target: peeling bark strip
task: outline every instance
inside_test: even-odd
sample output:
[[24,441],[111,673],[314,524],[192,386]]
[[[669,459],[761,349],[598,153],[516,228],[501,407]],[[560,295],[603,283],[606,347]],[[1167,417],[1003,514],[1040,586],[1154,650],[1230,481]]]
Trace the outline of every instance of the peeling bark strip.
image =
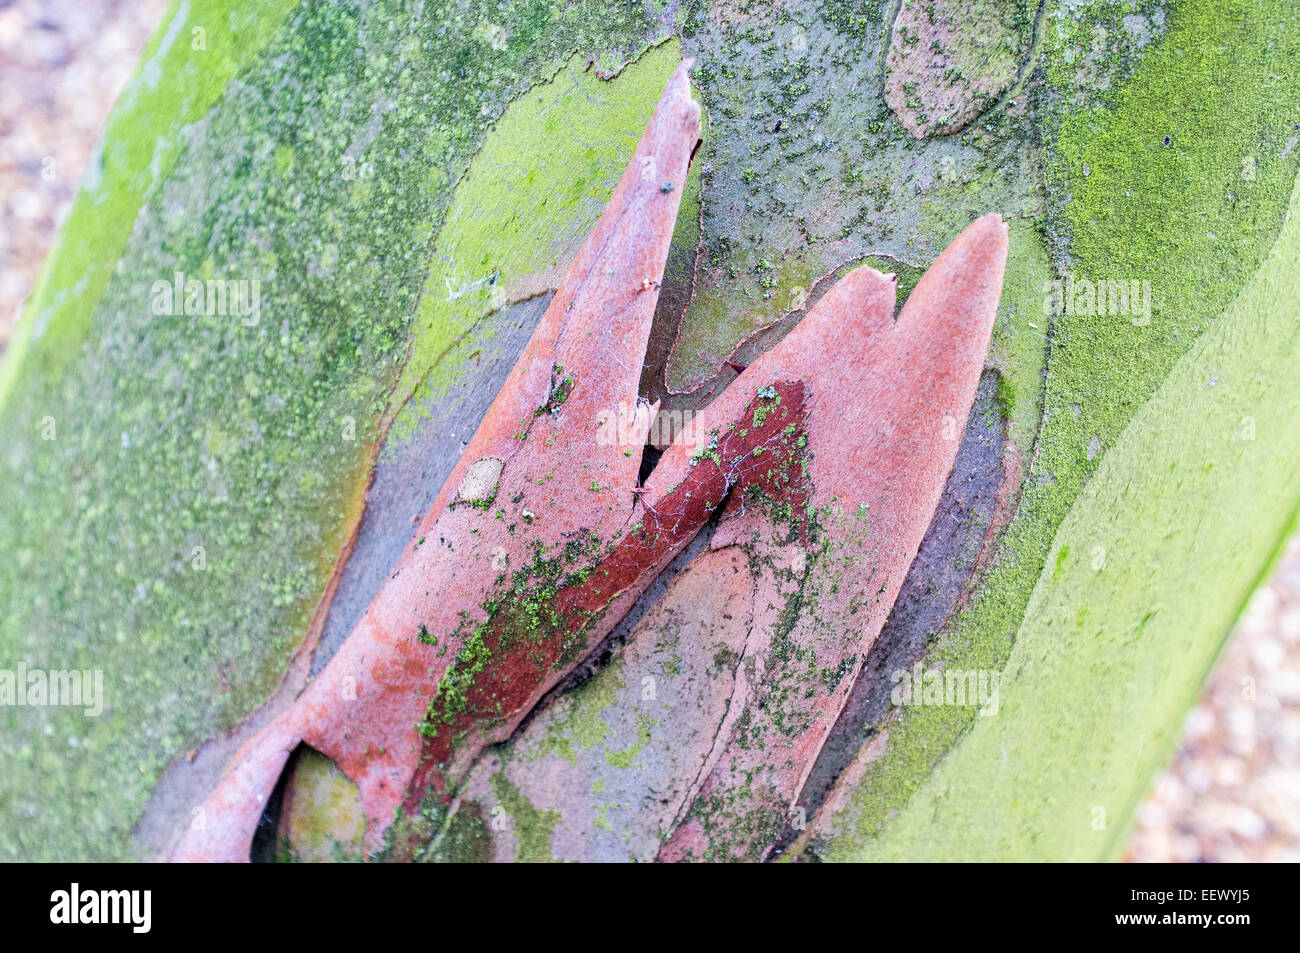
[[[594,440],[600,410],[634,403],[656,297],[644,284],[660,282],[683,189],[662,186],[683,181],[700,134],[699,107],[691,98],[686,61],[675,72],[628,167],[509,378],[382,590],[338,652],[288,711],[251,739],[238,753],[203,807],[204,829],[187,829],[172,856],[184,860],[246,861],[257,822],[291,751],[302,742],[331,758],[358,786],[367,820],[366,850],[378,851],[420,763],[425,740],[418,729],[429,711],[430,693],[465,646],[456,641],[479,624],[480,605],[490,600],[503,566],[514,571],[536,553],[560,552],[577,537],[609,540],[632,519],[639,458]],[[475,464],[486,457],[503,461],[495,494],[466,505],[450,505]],[[573,381],[564,395],[554,393],[553,377]],[[538,698],[563,673],[555,671],[537,687]]]
[[[823,536],[815,553],[757,560],[754,626],[746,641],[748,693],[737,692],[690,803],[656,857],[661,860],[763,860],[787,831],[800,829],[806,819],[791,815],[818,754],[843,708],[866,654],[886,621],[942,494],[978,384],[1000,295],[1007,248],[1007,228],[992,214],[974,222],[940,256],[916,286],[894,324],[892,280],[886,306],[875,313],[877,332],[861,342],[837,340],[807,341],[801,357],[813,374],[809,420],[814,508],[820,513]],[[846,300],[836,287],[828,296],[839,321],[847,322],[857,302]],[[772,538],[749,530],[752,542],[772,550]],[[790,581],[774,568],[791,564],[796,568]],[[869,354],[861,364],[851,358]]]
[[[754,423],[764,404],[747,401],[767,380],[804,380],[801,412],[807,436],[805,504],[740,505],[760,494],[734,491],[706,553],[689,565],[608,662],[624,686],[613,702],[583,699],[542,712],[507,749],[492,752],[473,768],[456,807],[474,817],[512,811],[503,791],[558,819],[548,838],[554,858],[568,860],[762,860],[801,824],[791,810],[902,585],[951,469],[961,430],[973,401],[996,310],[1007,246],[1005,225],[994,215],[972,224],[933,264],[894,323],[894,281],[866,267],[847,274],[785,339],[755,361],[700,417],[705,432]],[[551,739],[573,737],[566,720],[604,723],[613,742],[604,750],[553,752]],[[689,464],[689,448],[679,442],[666,451],[647,486],[650,501]],[[488,832],[493,860],[527,859],[536,837],[523,838],[508,826]],[[648,678],[657,687],[651,699],[639,691]]]
[[[180,860],[247,860],[255,826],[291,751],[302,742],[330,757],[358,787],[366,817],[365,850],[412,857],[433,835],[487,746],[508,739],[542,697],[591,652],[719,507],[724,507],[714,547],[744,544],[800,563],[801,586],[760,567],[755,572],[752,630],[744,636],[745,661],[722,724],[691,724],[699,757],[672,816],[658,822],[662,859],[765,855],[781,832],[780,817],[796,796],[911,563],[952,464],[960,429],[947,424],[967,417],[988,343],[1006,255],[1006,228],[995,215],[977,220],[935,262],[894,324],[894,278],[860,267],[836,285],[789,336],[747,368],[700,417],[710,445],[695,454],[680,440],[669,447],[640,495],[634,492],[640,455],[595,439],[602,413],[635,402],[650,326],[689,159],[700,135],[699,109],[690,96],[686,62],[676,71],[624,176],[506,384],[383,589],[341,649],[291,708],[242,748],[203,807],[204,829],[187,829],[172,856]],[[841,673],[819,690],[801,671],[808,660]],[[639,417],[637,445],[654,414]]]
[[598,537],[572,539],[562,556],[537,561],[514,574],[514,585],[483,607],[489,617],[468,637],[456,638],[464,647],[437,687],[422,729],[426,737],[421,769],[411,787],[408,808],[416,809],[430,782],[440,791],[448,789],[442,771],[476,731],[526,713],[537,689],[552,669],[567,672],[596,645],[590,634],[615,598],[630,591],[642,592],[662,565],[681,550],[736,488],[802,513],[808,498],[804,384],[781,380],[759,397],[753,427],[733,424],[706,454],[696,457],[679,485],[645,508],[643,518],[625,535],[620,530],[604,556],[593,563],[582,558],[603,545]]

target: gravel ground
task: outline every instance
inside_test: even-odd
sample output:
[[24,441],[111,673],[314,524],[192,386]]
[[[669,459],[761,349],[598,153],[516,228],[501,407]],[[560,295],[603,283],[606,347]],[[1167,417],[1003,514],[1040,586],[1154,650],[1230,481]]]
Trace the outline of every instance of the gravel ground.
[[1132,861],[1300,861],[1300,539],[1296,537],[1271,581],[1256,593],[1200,699],[1185,721],[1183,743],[1170,768],[1159,776],[1140,812],[1126,855]]
[[134,69],[143,47],[167,7],[167,0],[0,0],[0,203],[0,351],[9,340],[22,302],[28,296],[59,224],[68,211],[94,143],[114,101]]
[[[1141,811],[1125,856],[1132,861],[1300,861],[1300,537],[1296,537],[1270,584],[1257,593],[1185,725],[1183,742],[1170,768],[1157,780]],[[164,0],[0,0],[0,352],[8,341],[22,301],[29,294],[58,226],[69,208],[87,160],[107,114],[168,4]]]

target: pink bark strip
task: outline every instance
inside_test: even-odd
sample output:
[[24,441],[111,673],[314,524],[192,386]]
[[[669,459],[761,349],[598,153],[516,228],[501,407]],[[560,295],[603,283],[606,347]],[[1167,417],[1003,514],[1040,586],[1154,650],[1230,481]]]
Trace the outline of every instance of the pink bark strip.
[[[798,394],[793,463],[762,483],[735,480],[709,552],[687,566],[609,661],[625,687],[612,705],[578,715],[588,725],[596,718],[620,746],[636,743],[631,763],[610,749],[573,750],[566,759],[553,754],[547,739],[570,736],[571,707],[560,704],[540,713],[513,745],[478,764],[456,807],[492,817],[501,808],[493,778],[499,774],[534,807],[560,816],[550,839],[555,858],[569,860],[762,860],[792,832],[791,809],[886,617],[928,525],[954,458],[984,362],[1006,256],[1006,228],[995,215],[977,221],[940,256],[894,324],[894,279],[862,267],[843,278],[775,348],[755,361],[700,417],[700,430],[726,441],[765,427]],[[667,450],[647,485],[647,506],[656,510],[684,473],[715,467],[680,440]],[[519,843],[508,826],[493,836],[492,857],[518,860]],[[648,680],[658,689],[647,697],[636,690]]]
[[[763,860],[785,831],[798,795],[906,576],[950,473],[984,364],[1001,288],[1007,250],[1007,228],[997,215],[988,215],[971,224],[938,258],[914,289],[896,323],[864,339],[800,354],[815,367],[847,361],[857,372],[847,377],[819,372],[810,388],[808,424],[814,506],[826,514],[821,545],[805,557],[809,568],[798,593],[799,614],[791,621],[790,594],[770,569],[757,585],[754,625],[746,648],[757,682],[742,701],[744,713],[710,757],[712,765],[689,809],[659,854],[659,859]],[[852,302],[837,296],[830,311],[847,325],[853,319]]]

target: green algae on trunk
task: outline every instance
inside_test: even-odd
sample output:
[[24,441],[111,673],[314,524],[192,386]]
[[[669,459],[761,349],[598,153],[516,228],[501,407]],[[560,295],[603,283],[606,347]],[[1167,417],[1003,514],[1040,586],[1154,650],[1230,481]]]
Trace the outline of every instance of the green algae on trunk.
[[[762,321],[785,320],[793,299],[867,254],[923,266],[980,208],[1002,208],[1012,223],[1011,259],[990,362],[1015,383],[1010,422],[1030,476],[996,564],[973,577],[969,604],[936,638],[929,657],[944,665],[1001,671],[1059,523],[1144,402],[1249,279],[1277,235],[1296,170],[1296,28],[1284,2],[1049,2],[1029,84],[956,135],[914,140],[883,101],[884,28],[877,5],[723,8],[686,4],[671,24],[657,5],[424,7],[396,3],[302,4],[277,28],[284,4],[188,2],[169,15],[146,61],[167,69],[111,120],[103,150],[104,178],[79,200],[0,376],[0,470],[15,506],[0,507],[0,548],[14,556],[0,571],[0,648],[11,657],[105,667],[110,709],[91,725],[60,712],[1,712],[0,856],[117,858],[143,849],[127,840],[164,763],[228,728],[267,695],[305,629],[357,511],[386,386],[399,373],[431,242],[457,233],[446,211],[457,189],[504,152],[486,148],[507,107],[528,113],[539,95],[581,90],[627,122],[615,136],[630,146],[653,99],[649,75],[677,56],[675,43],[643,49],[679,28],[715,121],[700,165],[702,270],[666,375],[676,389],[692,389]],[[308,269],[298,289],[283,264],[277,320],[258,339],[263,361],[250,371],[241,360],[259,351],[204,324],[146,335],[125,320],[158,277],[243,270],[245,221],[218,214],[252,197],[305,263],[335,265],[334,276]],[[856,801],[867,833],[901,809],[973,719],[960,711],[900,711]],[[1051,319],[1038,309],[1039,282],[1071,270],[1085,278],[1152,278],[1154,324],[1141,336],[1106,320]],[[583,207],[545,220],[563,244],[584,233],[620,163],[601,155],[572,175],[590,186]],[[608,76],[627,60],[647,59],[635,96],[568,63],[575,48]],[[423,371],[427,399],[443,399],[469,348]],[[282,399],[289,408],[254,442],[240,428]],[[207,56],[188,49],[188,25],[202,21],[210,33]],[[139,421],[166,420],[175,433],[147,445]],[[211,37],[243,11],[263,12],[251,28]],[[188,209],[188,226],[155,227],[169,205]],[[351,279],[369,267],[383,273],[380,293]],[[1151,711],[1148,736],[1177,719]],[[564,170],[522,186],[564,186]],[[40,441],[44,418],[56,420],[58,440]],[[147,255],[141,247],[166,239],[167,255]],[[231,141],[254,144],[224,164]],[[467,821],[464,850],[483,844]],[[393,199],[403,177],[423,186]],[[538,150],[508,152],[524,168]],[[544,87],[555,76],[575,79],[572,87]],[[351,226],[309,244],[341,219]],[[539,272],[555,263],[535,248]],[[342,440],[350,416],[359,441]],[[270,202],[275,191],[305,204]]]
[[[825,818],[820,849],[831,860],[1098,860],[1119,855],[1135,808],[1177,742],[1177,729],[1242,606],[1276,559],[1280,542],[1296,529],[1300,503],[1300,400],[1293,385],[1300,354],[1300,324],[1276,305],[1300,297],[1300,193],[1294,191],[1282,235],[1257,275],[1174,369],[1120,437],[1059,527],[1002,675],[999,710],[994,717],[979,718],[882,830],[878,831],[872,786],[847,787],[840,809]],[[1195,619],[1179,610],[1197,593]]]
[[[1180,3],[1166,19],[1144,6],[1141,30],[1123,25],[1132,12],[1127,2],[1050,11],[1044,51],[1048,84],[1042,109],[1052,213],[1041,225],[1058,259],[1057,278],[1066,270],[1089,279],[1147,278],[1152,282],[1153,316],[1150,325],[1134,324],[1130,316],[1083,312],[1053,316],[1044,305],[1040,323],[1050,336],[1042,425],[1013,519],[965,608],[950,619],[928,650],[928,666],[966,671],[1003,671],[1059,525],[1133,418],[1184,354],[1250,280],[1279,233],[1300,161],[1293,144],[1295,109],[1300,108],[1299,25],[1280,18],[1285,4]],[[875,856],[875,838],[886,852],[893,818],[971,727],[979,723],[973,710],[954,706],[896,707],[878,728],[889,737],[865,752],[853,784],[846,779],[855,831],[844,850]],[[1173,709],[1148,711],[1142,736],[1163,735],[1180,715]],[[955,852],[965,840],[958,827],[940,827]],[[1244,156],[1256,156],[1254,175],[1243,178]],[[1123,43],[1101,43],[1097,37],[1123,38]],[[1096,841],[1099,855],[1113,843]]]
[[[305,635],[361,510],[373,441],[381,435],[390,389],[402,366],[426,262],[457,180],[506,106],[582,50],[609,76],[668,32],[641,8],[615,3],[558,8],[473,3],[460,8],[384,0],[347,6],[188,0],[170,12],[113,117],[16,339],[5,355],[0,416],[7,504],[0,508],[0,541],[16,558],[0,568],[0,654],[63,666],[84,663],[104,670],[109,709],[92,723],[58,710],[0,711],[1,801],[23,821],[0,825],[0,857],[41,859],[157,856],[161,828],[187,822],[195,790],[160,792],[178,812],[163,825],[143,816],[164,770],[239,724],[272,693]],[[148,290],[177,271],[194,278],[262,280],[261,321],[252,328],[227,315],[153,316]],[[506,49],[457,24],[490,17],[507,32]],[[633,139],[645,119],[619,111]],[[206,29],[206,50],[191,47],[193,25]],[[450,376],[467,358],[459,354],[442,368]],[[479,69],[460,73],[482,51]]]

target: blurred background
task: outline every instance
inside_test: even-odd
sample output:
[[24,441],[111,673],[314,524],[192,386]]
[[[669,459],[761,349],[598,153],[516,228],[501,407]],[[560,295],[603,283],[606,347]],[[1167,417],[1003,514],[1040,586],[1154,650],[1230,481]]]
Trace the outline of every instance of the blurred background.
[[[1291,542],[1272,579],[1256,593],[1185,724],[1182,742],[1171,766],[1157,778],[1140,812],[1124,857],[1132,861],[1300,861],[1300,535]],[[163,0],[0,0],[0,353],[6,347],[18,315],[74,197],[84,169],[104,121],[169,3]]]

